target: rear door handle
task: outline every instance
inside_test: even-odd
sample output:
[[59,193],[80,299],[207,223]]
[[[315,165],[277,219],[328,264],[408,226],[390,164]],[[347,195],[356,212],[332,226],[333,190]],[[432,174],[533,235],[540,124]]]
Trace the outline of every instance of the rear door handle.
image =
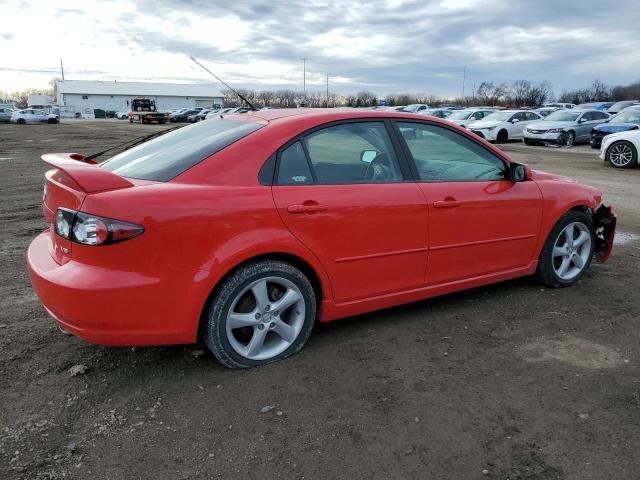
[[328,205],[315,204],[296,204],[287,206],[287,211],[292,214],[309,213],[315,213],[322,212],[328,210]]
[[461,202],[454,199],[444,199],[446,200],[434,201],[433,204],[434,208],[452,208],[457,207],[461,205]]

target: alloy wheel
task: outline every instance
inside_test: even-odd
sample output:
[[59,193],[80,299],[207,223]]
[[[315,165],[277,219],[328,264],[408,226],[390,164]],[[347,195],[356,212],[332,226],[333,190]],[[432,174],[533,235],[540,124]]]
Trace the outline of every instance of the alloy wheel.
[[574,222],[567,225],[558,236],[554,245],[552,258],[554,271],[559,278],[566,281],[571,280],[580,274],[588,263],[592,251],[591,246],[591,234],[587,226],[580,222]]
[[572,147],[574,143],[575,139],[575,136],[573,132],[568,132],[566,136],[565,142],[565,146],[568,147]]
[[609,154],[609,162],[617,167],[624,167],[630,164],[633,160],[633,152],[631,148],[628,144],[622,143],[618,143],[610,147]]
[[240,291],[233,301],[226,318],[226,332],[229,343],[236,353],[249,360],[268,360],[280,354],[290,347],[298,337],[303,327],[305,318],[305,300],[300,290],[293,282],[281,277],[266,277],[253,282]]

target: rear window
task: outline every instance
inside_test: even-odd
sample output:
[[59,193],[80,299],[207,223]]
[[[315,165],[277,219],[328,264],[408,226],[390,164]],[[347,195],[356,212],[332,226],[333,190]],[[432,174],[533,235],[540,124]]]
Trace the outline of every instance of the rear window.
[[120,176],[153,181],[168,181],[217,152],[262,127],[261,124],[237,119],[215,118],[184,127],[151,140],[119,154],[104,162],[99,166]]

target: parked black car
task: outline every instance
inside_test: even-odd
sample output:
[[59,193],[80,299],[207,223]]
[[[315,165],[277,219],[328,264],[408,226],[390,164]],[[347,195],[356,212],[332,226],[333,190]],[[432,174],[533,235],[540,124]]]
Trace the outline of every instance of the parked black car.
[[607,122],[594,127],[591,132],[590,144],[593,149],[600,148],[603,138],[607,135],[614,133],[631,130],[636,130],[640,129],[640,106],[632,106],[626,108],[618,114],[613,117]]
[[201,109],[190,109],[188,110],[174,113],[169,115],[170,122],[187,122],[188,116],[198,114]]

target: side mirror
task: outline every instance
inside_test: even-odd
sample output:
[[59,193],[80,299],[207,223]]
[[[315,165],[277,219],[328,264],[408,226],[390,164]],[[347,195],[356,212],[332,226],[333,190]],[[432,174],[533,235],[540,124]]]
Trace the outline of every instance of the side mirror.
[[374,160],[378,154],[378,152],[374,150],[365,150],[361,152],[360,158],[361,162],[368,163],[370,163]]
[[511,120],[511,124],[512,123],[514,124],[519,122],[520,120],[516,118],[514,118]]
[[525,165],[517,163],[510,163],[510,177],[513,182],[523,182],[528,180],[528,175],[527,168]]

